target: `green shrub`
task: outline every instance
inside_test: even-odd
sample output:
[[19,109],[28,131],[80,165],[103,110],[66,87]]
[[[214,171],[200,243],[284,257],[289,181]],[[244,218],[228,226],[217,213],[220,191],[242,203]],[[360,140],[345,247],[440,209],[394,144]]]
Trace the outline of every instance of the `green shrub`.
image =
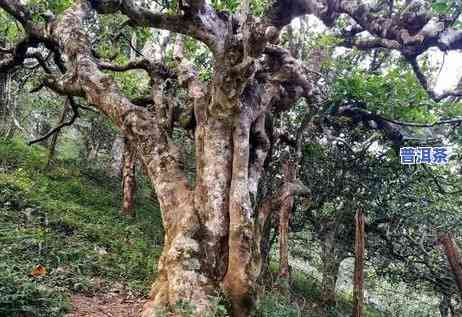
[[[159,208],[146,193],[147,189],[141,188],[137,195],[137,218],[129,219],[120,215],[120,180],[107,177],[100,173],[95,177],[89,177],[79,169],[79,165],[72,161],[58,161],[49,169],[45,169],[46,161],[46,150],[41,147],[30,147],[17,139],[10,142],[0,141],[1,164],[0,168],[0,244],[8,246],[0,249],[0,256],[5,267],[15,267],[15,282],[10,278],[7,285],[14,294],[22,294],[17,301],[22,301],[27,309],[27,301],[34,301],[31,286],[43,293],[36,298],[45,298],[48,289],[53,289],[63,297],[65,293],[74,292],[86,293],[90,295],[98,291],[103,292],[117,282],[123,286],[128,286],[132,291],[147,292],[154,277],[157,260],[160,255],[163,233]],[[33,267],[40,263],[46,267],[48,274],[37,280],[29,276]],[[24,291],[12,291],[11,285],[21,286]],[[13,316],[11,312],[7,313],[1,312],[0,317]],[[54,316],[51,312],[43,316]]]
[[32,169],[34,170],[43,168],[46,164],[47,158],[46,154],[41,147],[37,145],[31,146],[27,145],[22,140],[14,138],[14,139],[6,141],[7,140],[0,139],[0,168],[16,168],[22,166],[23,168]]
[[14,270],[14,269],[3,264],[0,264],[0,317],[54,317],[62,316],[71,309],[66,297],[61,293],[33,281]]
[[291,303],[286,298],[275,293],[267,293],[262,299],[259,305],[258,310],[256,316],[259,317],[308,317],[307,315]]

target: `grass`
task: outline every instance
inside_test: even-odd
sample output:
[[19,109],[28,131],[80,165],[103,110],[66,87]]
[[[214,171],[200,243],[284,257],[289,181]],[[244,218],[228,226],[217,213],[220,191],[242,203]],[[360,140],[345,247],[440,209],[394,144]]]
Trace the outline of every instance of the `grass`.
[[[115,283],[141,295],[147,292],[156,274],[156,264],[161,251],[163,233],[158,205],[151,200],[149,187],[141,185],[136,198],[136,219],[129,219],[119,214],[121,197],[118,180],[107,177],[100,169],[90,169],[71,160],[62,160],[46,171],[46,152],[39,146],[28,146],[18,139],[7,143],[0,141],[0,256],[0,317],[62,317],[69,308],[69,294],[74,293],[94,294],[98,292],[108,292]],[[321,313],[319,286],[318,281],[299,272],[293,272],[289,295],[271,286],[267,288],[259,306],[257,317],[319,317]],[[333,316],[351,315],[351,297],[339,293],[339,302]],[[46,269],[46,274],[34,277],[30,274],[39,265]],[[224,306],[218,303],[216,316],[227,316]],[[383,316],[368,308],[365,317],[378,317]],[[274,263],[271,270],[276,271]]]
[[[2,259],[0,271],[0,316],[61,316],[68,307],[67,296],[71,291],[90,294],[109,288],[116,282],[138,293],[146,292],[155,275],[155,266],[160,253],[163,235],[159,208],[149,198],[149,191],[137,193],[137,219],[128,219],[119,215],[121,197],[118,180],[103,177],[91,171],[85,172],[92,177],[85,176],[81,169],[63,162],[45,172],[45,152],[39,147],[30,147],[16,140],[8,143],[0,143],[0,169],[0,225],[0,255]],[[47,275],[33,277],[30,273],[39,264],[47,270]]]
[[[282,290],[277,288],[270,288],[265,291],[258,310],[257,317],[326,317],[351,316],[352,310],[352,298],[350,294],[338,293],[336,307],[332,307],[330,312],[326,313],[323,308],[320,291],[321,287],[318,280],[299,271],[293,271],[292,274],[288,292]],[[364,317],[385,317],[384,313],[376,310],[366,305],[364,312]],[[278,270],[277,263],[271,262],[270,268],[273,278],[277,282],[268,283],[271,285],[278,285],[277,280],[277,272]]]

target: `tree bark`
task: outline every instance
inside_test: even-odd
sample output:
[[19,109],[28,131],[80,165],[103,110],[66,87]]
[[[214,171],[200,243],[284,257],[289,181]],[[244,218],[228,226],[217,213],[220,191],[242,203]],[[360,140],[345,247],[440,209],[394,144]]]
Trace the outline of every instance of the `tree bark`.
[[0,74],[0,137],[4,137],[7,133],[8,128],[8,124],[9,114],[7,105],[9,93],[8,88],[9,73],[7,72],[3,72],[1,73]]
[[[53,134],[50,143],[48,147],[47,167],[50,167],[54,159],[58,139],[60,132],[61,131],[57,131],[57,132]],[[66,116],[70,108],[69,101],[68,97],[66,99],[63,111],[57,124],[58,126],[63,124],[66,118]]]
[[16,98],[12,91],[12,73],[8,71],[0,73],[0,137],[5,137],[3,138],[9,139],[13,136],[16,129],[17,129],[24,133],[24,136],[28,134],[20,124],[19,120],[17,119]]
[[283,163],[283,173],[284,181],[282,193],[282,199],[279,218],[279,228],[278,226],[279,234],[279,278],[285,281],[285,286],[288,287],[289,273],[290,269],[289,266],[288,241],[290,216],[294,203],[294,198],[290,191],[290,184],[295,180],[295,167],[292,161],[290,159]]
[[440,316],[443,317],[448,317],[449,315],[450,298],[447,294],[443,294],[439,305]]
[[122,135],[118,134],[117,134],[114,139],[112,143],[111,154],[111,164],[110,168],[109,173],[112,177],[119,178],[122,176],[125,145],[126,140],[125,139]]
[[90,162],[94,161],[97,159],[99,151],[100,144],[96,141],[95,143],[89,143],[89,147],[87,155],[87,161]]
[[325,229],[321,238],[321,259],[323,267],[322,270],[322,275],[321,298],[326,312],[336,305],[336,284],[340,265],[340,261],[337,256],[336,243],[336,234],[335,223],[331,221],[327,224]]
[[133,32],[130,39],[130,60],[135,60],[138,53],[137,50],[138,41],[136,32]]
[[[9,82],[11,79],[10,72],[6,71],[4,72],[0,72],[0,138],[4,138],[8,134],[9,116],[8,105],[10,92],[9,91]],[[3,47],[6,42],[3,35],[0,35],[0,46]]]
[[136,158],[136,153],[135,151],[127,140],[125,140],[123,158],[122,184],[123,199],[122,206],[122,214],[126,216],[135,217],[135,205],[134,207],[136,188],[135,166]]
[[356,233],[355,238],[355,257],[354,278],[353,283],[354,287],[353,294],[353,317],[361,317],[363,316],[364,278],[364,268],[365,246],[365,218],[363,213],[361,209],[357,211],[355,218]]
[[[232,19],[216,12],[204,1],[187,1],[186,14],[159,16],[125,1],[95,1],[77,0],[45,29],[26,23],[26,8],[13,1],[5,0],[0,3],[22,20],[24,26],[61,53],[67,73],[62,77],[48,76],[45,85],[62,94],[82,97],[103,114],[121,131],[142,161],[155,190],[160,206],[165,234],[164,248],[158,264],[158,276],[142,314],[150,317],[157,313],[200,316],[213,313],[213,298],[223,292],[230,298],[234,317],[246,317],[252,315],[256,305],[257,282],[261,269],[261,238],[269,213],[254,209],[259,181],[269,147],[265,129],[266,113],[280,107],[281,112],[302,97],[308,97],[312,92],[310,83],[299,72],[302,66],[282,50],[273,46],[265,60],[261,58],[267,42],[266,24],[243,20],[244,25],[235,28]],[[106,63],[96,60],[89,39],[85,32],[84,22],[95,8],[101,13],[113,13],[120,11],[134,22],[167,29],[192,36],[208,45],[214,55],[215,65],[213,76],[208,85],[200,83],[190,63],[174,50],[175,77],[151,61],[143,60],[143,64],[151,78],[153,107],[138,107],[121,93],[114,80],[106,73],[101,71]],[[188,100],[194,112],[195,129],[196,171],[194,187],[188,180],[182,166],[180,151],[171,138],[172,122],[168,117],[171,102],[163,82],[168,79],[173,79],[189,92]],[[298,192],[297,186],[289,185],[290,196]]]
[[266,219],[262,225],[260,236],[260,240],[261,260],[262,261],[261,268],[260,282],[263,283],[265,279],[269,275],[270,253],[272,245],[276,237],[276,231],[273,235],[274,239],[272,239],[271,234],[273,225],[272,216],[273,201],[270,199],[266,199],[262,204],[260,208],[259,214],[267,214]]
[[450,233],[443,233],[439,238],[439,240],[443,246],[445,253],[451,269],[454,275],[455,281],[461,295],[462,297],[462,260],[459,249],[455,240]]

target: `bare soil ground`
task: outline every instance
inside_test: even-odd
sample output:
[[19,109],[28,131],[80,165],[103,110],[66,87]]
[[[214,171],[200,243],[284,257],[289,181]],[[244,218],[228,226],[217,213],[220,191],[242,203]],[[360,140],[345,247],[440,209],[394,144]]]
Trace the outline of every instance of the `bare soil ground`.
[[90,297],[77,294],[72,296],[71,300],[73,308],[72,312],[65,317],[136,317],[140,316],[140,313],[145,300],[144,298],[135,298],[131,295],[110,293],[109,294],[97,295]]

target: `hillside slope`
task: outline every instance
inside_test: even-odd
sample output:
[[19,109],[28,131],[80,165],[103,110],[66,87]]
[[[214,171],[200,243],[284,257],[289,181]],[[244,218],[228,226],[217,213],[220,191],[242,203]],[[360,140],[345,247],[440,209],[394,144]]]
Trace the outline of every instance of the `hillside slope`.
[[[0,250],[0,317],[39,316],[55,317],[72,313],[68,316],[136,316],[156,274],[155,268],[161,249],[163,235],[160,214],[157,204],[151,200],[150,189],[147,185],[137,192],[137,215],[135,219],[128,219],[119,215],[120,199],[119,180],[106,177],[103,172],[76,165],[75,162],[63,161],[45,171],[45,153],[41,147],[30,147],[18,140],[8,143],[0,142]],[[296,272],[289,294],[282,295],[277,288],[268,287],[259,309],[258,316],[267,317],[318,316],[320,311],[319,286],[304,275]],[[340,297],[338,311],[331,316],[347,315],[351,308],[350,300]],[[217,303],[216,316],[226,316],[224,307],[225,303]],[[366,316],[381,316],[368,311]]]

